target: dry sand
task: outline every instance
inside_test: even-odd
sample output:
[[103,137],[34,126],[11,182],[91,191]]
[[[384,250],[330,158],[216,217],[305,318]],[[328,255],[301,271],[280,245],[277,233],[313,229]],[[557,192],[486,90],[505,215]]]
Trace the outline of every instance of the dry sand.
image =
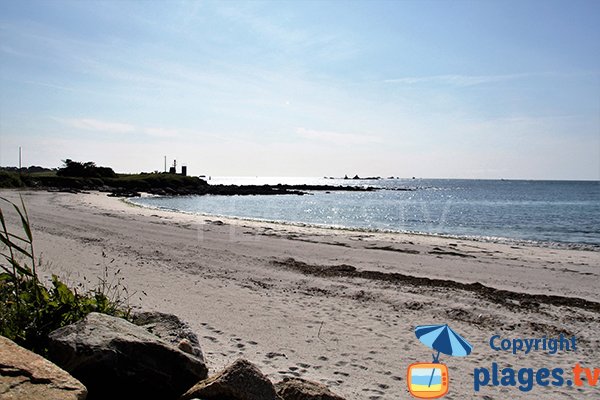
[[[348,399],[411,399],[406,387],[406,367],[413,362],[431,362],[431,351],[417,340],[413,332],[415,325],[447,323],[475,346],[469,357],[440,357],[450,370],[450,390],[447,399],[599,398],[600,387],[534,387],[529,393],[521,392],[515,387],[483,387],[478,394],[473,391],[473,370],[497,362],[500,368],[565,368],[565,379],[577,361],[587,367],[600,367],[600,278],[600,252],[509,245],[413,235],[373,233],[285,225],[166,212],[136,207],[101,193],[73,194],[20,191],[30,211],[37,253],[43,257],[42,273],[47,277],[54,273],[74,284],[96,280],[106,267],[111,275],[118,270],[130,292],[137,292],[132,301],[137,308],[173,313],[188,321],[199,337],[212,372],[242,356],[255,363],[275,381],[290,375],[323,382]],[[492,351],[488,342],[495,333],[507,338],[555,337],[560,333],[577,336],[578,352],[559,352],[552,356],[540,350],[526,355]],[[19,192],[2,191],[1,195],[17,200]]]

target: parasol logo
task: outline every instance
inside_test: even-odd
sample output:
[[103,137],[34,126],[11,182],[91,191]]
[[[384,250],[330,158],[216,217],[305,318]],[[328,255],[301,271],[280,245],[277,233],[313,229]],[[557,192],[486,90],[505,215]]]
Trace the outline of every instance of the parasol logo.
[[407,372],[407,384],[409,392],[413,397],[421,399],[430,399],[443,397],[449,391],[449,375],[447,366],[439,362],[440,353],[452,356],[465,356],[471,353],[473,346],[452,329],[446,324],[443,325],[428,325],[416,326],[415,331],[416,337],[425,345],[437,352],[432,354],[433,358],[433,362],[414,363],[409,366]]

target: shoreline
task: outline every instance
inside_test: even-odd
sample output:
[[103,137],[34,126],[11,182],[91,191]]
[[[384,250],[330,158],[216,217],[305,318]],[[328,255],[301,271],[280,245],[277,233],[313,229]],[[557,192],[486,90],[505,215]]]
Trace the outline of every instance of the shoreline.
[[[37,252],[44,258],[39,273],[47,279],[54,272],[69,282],[88,285],[108,267],[110,274],[116,271],[130,291],[136,309],[172,313],[187,321],[198,336],[209,367],[213,373],[241,356],[250,360],[274,381],[296,376],[324,383],[348,399],[409,399],[405,381],[408,364],[431,361],[431,352],[414,337],[414,326],[432,323],[447,323],[475,346],[469,357],[444,357],[451,371],[451,388],[447,398],[473,398],[473,369],[495,363],[536,368],[559,366],[567,370],[577,362],[589,367],[600,364],[596,333],[600,328],[599,253],[579,250],[530,247],[415,235],[359,232],[192,215],[138,207],[100,193],[77,194],[3,190],[0,195],[16,200],[22,194],[30,215]],[[507,352],[498,353],[489,348],[490,337],[556,337],[560,334],[577,335],[578,353],[532,354],[523,360]],[[530,396],[541,399],[572,398],[595,398],[594,388],[561,387],[548,390],[537,386]],[[482,387],[477,395],[493,398],[520,397],[518,388]],[[18,230],[18,219],[8,219],[10,228]],[[569,303],[573,297],[590,303]]]
[[[356,232],[390,234],[420,236],[456,240],[464,240],[482,243],[490,243],[543,248],[554,249],[577,250],[595,252],[600,252],[600,245],[587,243],[567,242],[556,242],[522,239],[503,237],[462,235],[442,234],[412,231],[405,231],[389,229],[371,228],[365,228],[337,225],[331,225],[315,223],[257,218],[198,212],[187,211],[164,207],[139,204],[131,200],[137,197],[118,198],[125,203],[132,206],[167,212],[177,213],[194,216],[208,217],[226,219],[232,221],[261,222],[280,225],[293,226],[309,228]],[[155,197],[159,198],[168,196],[153,195],[147,194],[140,197]]]

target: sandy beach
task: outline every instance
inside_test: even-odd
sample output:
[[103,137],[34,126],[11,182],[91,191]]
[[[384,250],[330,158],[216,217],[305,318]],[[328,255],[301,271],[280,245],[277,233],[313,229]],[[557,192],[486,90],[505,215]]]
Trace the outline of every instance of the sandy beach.
[[[291,375],[322,382],[347,399],[409,399],[405,376],[410,363],[431,361],[431,350],[419,342],[414,333],[415,326],[447,323],[475,347],[468,357],[443,356],[439,359],[448,366],[450,379],[448,399],[482,398],[489,399],[528,398],[559,399],[599,397],[600,387],[535,385],[530,391],[521,391],[517,386],[485,386],[474,393],[474,370],[497,363],[500,368],[564,368],[566,380],[575,365],[600,368],[600,252],[493,243],[414,235],[364,232],[288,225],[177,213],[137,207],[102,193],[77,194],[2,190],[0,195],[16,201],[22,194],[31,218],[37,254],[42,257],[41,274],[48,278],[54,273],[73,284],[92,285],[105,269],[119,276],[133,295],[131,302],[136,309],[156,310],[175,314],[187,321],[198,335],[209,367],[214,372],[242,356],[249,360],[275,381]],[[532,351],[528,354],[492,350],[489,338],[557,338],[561,333],[568,337],[576,336],[578,351]],[[16,219],[12,218],[9,225],[17,231]]]

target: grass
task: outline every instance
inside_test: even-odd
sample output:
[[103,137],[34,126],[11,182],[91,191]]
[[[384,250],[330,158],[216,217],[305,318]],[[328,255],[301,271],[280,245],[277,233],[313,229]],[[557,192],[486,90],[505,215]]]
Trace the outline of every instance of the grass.
[[50,288],[46,287],[39,279],[37,271],[38,263],[35,257],[33,235],[27,211],[22,198],[20,204],[16,204],[0,196],[0,204],[6,206],[14,211],[20,223],[22,231],[17,234],[9,231],[5,218],[5,211],[0,206],[0,334],[41,355],[45,355],[47,351],[47,338],[49,333],[61,327],[78,321],[91,312],[98,312],[121,317],[128,318],[131,310],[129,303],[130,295],[119,277],[119,271],[111,277],[105,264],[104,275],[98,278],[98,283],[93,289],[80,291],[71,288],[53,274]]

